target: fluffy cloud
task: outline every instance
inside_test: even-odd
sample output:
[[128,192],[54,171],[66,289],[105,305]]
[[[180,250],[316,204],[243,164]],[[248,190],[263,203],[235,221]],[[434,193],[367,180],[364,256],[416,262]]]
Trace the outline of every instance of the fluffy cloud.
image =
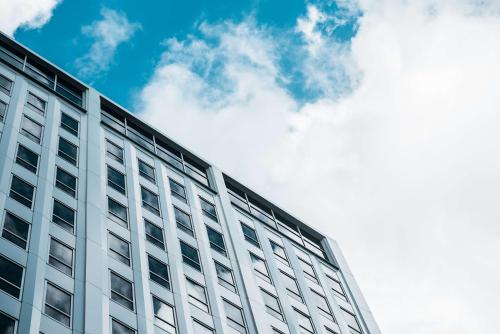
[[50,19],[55,8],[62,0],[0,0],[0,30],[1,30],[8,35],[13,36],[15,31],[19,28],[34,29],[39,28],[46,24]]
[[117,49],[119,45],[128,41],[133,37],[137,30],[141,29],[140,23],[130,23],[125,14],[104,7],[101,11],[102,18],[82,27],[82,34],[94,40],[87,54],[76,60],[76,65],[78,69],[78,74],[85,78],[90,78],[99,75],[108,70],[112,62]]
[[[349,13],[360,12],[357,35],[349,42],[338,42],[330,32],[339,21],[337,17],[321,6],[310,6],[306,16],[298,18],[294,32],[275,32],[250,20],[201,25],[200,38],[189,37],[184,40],[169,40],[161,62],[139,98],[138,104],[144,118],[163,127],[168,134],[198,151],[234,176],[324,231],[339,241],[384,333],[406,333],[413,334],[498,332],[500,326],[493,321],[500,310],[499,294],[500,214],[497,203],[500,196],[500,133],[497,128],[500,123],[500,78],[499,9],[496,3],[467,1],[376,1],[361,1],[358,8],[349,8]],[[304,84],[322,93],[305,101],[288,87],[291,68],[305,78]],[[284,51],[291,35],[296,37],[294,48],[299,55],[292,66],[282,66],[282,58],[295,56]]]

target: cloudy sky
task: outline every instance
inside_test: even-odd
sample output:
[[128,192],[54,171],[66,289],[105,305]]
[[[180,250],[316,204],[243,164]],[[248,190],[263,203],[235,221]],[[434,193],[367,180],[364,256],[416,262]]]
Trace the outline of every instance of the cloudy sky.
[[487,0],[437,1],[428,0],[291,1],[264,0],[240,1],[188,1],[158,7],[118,0],[77,2],[68,0],[0,0],[0,29],[61,66],[144,118],[162,126],[166,133],[284,208],[338,240],[384,334],[432,334],[499,333],[500,325],[495,320],[500,311],[500,132],[500,2]]

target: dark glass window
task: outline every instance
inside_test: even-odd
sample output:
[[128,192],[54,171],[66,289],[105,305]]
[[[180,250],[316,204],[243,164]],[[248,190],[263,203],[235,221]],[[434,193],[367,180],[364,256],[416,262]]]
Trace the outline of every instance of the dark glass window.
[[271,281],[267,267],[265,260],[252,253],[250,253],[250,257],[253,265],[255,274],[266,282],[271,283]]
[[281,262],[287,265],[288,265],[288,261],[285,249],[283,247],[276,243],[271,240],[270,241],[271,247],[275,256],[276,259]]
[[170,282],[169,277],[168,266],[164,263],[156,259],[150,255],[148,255],[149,274],[150,279],[155,282],[169,290],[170,290]]
[[0,75],[0,91],[3,91],[5,94],[10,95],[13,83],[11,80],[2,75]]
[[232,291],[236,293],[236,288],[233,275],[232,270],[221,264],[215,261],[214,262],[218,278],[218,283],[231,291]]
[[195,282],[190,279],[186,278],[187,285],[186,283],[189,300],[190,303],[206,312],[209,312],[208,301],[206,294],[205,287]]
[[0,123],[4,122],[5,117],[7,110],[7,104],[4,102],[0,100]]
[[185,187],[179,183],[170,179],[169,180],[169,181],[171,192],[172,195],[178,198],[184,202],[187,203],[187,199]]
[[226,317],[228,322],[228,326],[240,333],[245,334],[247,333],[244,319],[243,314],[241,308],[238,307],[224,299],[223,300],[223,304],[225,312]]
[[190,215],[181,210],[176,207],[174,207],[174,211],[175,217],[177,223],[177,227],[189,234],[189,235],[194,236],[193,228]]
[[122,164],[124,163],[124,155],[123,148],[120,147],[113,143],[109,141],[106,141],[106,151],[108,156]]
[[0,289],[16,298],[20,298],[22,282],[23,278],[23,267],[4,257],[0,255]]
[[348,302],[344,289],[337,275],[334,276],[336,277],[331,277],[333,276],[326,274],[327,279],[328,283],[333,292],[336,297]]
[[55,224],[59,225],[59,226],[72,234],[74,233],[75,217],[75,210],[68,207],[56,200],[54,200],[53,213],[52,219]]
[[35,187],[16,176],[13,176],[9,196],[17,201],[31,209],[35,191]]
[[37,172],[38,163],[39,155],[22,145],[19,145],[18,148],[16,158],[16,163],[22,166],[32,172],[36,174]]
[[134,330],[123,324],[119,322],[114,319],[112,319],[112,334],[134,334],[136,333],[135,330]]
[[26,249],[29,237],[30,224],[22,219],[6,211],[2,233],[2,237],[10,241],[20,247]]
[[143,161],[139,159],[138,161],[139,173],[140,175],[154,183],[155,183],[155,171],[154,167],[151,166]]
[[250,243],[260,248],[260,246],[257,235],[256,231],[252,228],[245,224],[241,222],[240,222],[244,236],[245,240],[246,240]]
[[304,273],[305,277],[315,283],[318,283],[317,277],[316,276],[315,271],[312,265],[308,262],[307,262],[303,259],[299,258],[299,261]]
[[311,288],[311,293],[313,297],[313,299],[318,309],[320,314],[324,317],[332,321],[334,321],[334,319],[329,305],[326,299],[323,295],[312,289]]
[[50,242],[49,263],[51,265],[62,272],[72,277],[73,265],[73,249],[52,238],[51,238]]
[[76,193],[77,181],[76,177],[70,174],[59,167],[57,167],[56,176],[56,187],[62,190],[71,196],[76,198]]
[[44,115],[46,110],[46,106],[47,102],[30,92],[28,92],[27,101],[27,103],[32,109],[41,114]]
[[156,246],[162,249],[165,249],[164,237],[163,233],[163,229],[148,221],[149,220],[144,220],[145,226],[145,228],[146,240],[150,242]]
[[144,187],[141,187],[141,189],[142,203],[143,207],[157,215],[160,216],[160,212],[158,195],[152,192]]
[[197,249],[181,241],[180,240],[181,254],[182,252],[183,262],[199,271],[201,271],[201,266],[199,257]]
[[351,331],[351,333],[362,333],[362,331],[357,320],[356,316],[352,313],[348,311],[341,307],[341,310],[343,314],[348,326]]
[[295,278],[280,270],[283,284],[284,283],[286,290],[287,294],[292,298],[300,302],[303,302],[303,300]]
[[109,233],[108,236],[109,251],[109,255],[113,258],[129,266],[130,266],[130,250],[129,243],[121,238],[117,236],[112,233]]
[[108,211],[111,215],[110,214],[110,218],[120,225],[126,228],[128,228],[128,215],[127,208],[116,201],[108,197]]
[[67,131],[77,137],[78,137],[79,131],[79,122],[65,113],[63,112],[61,115],[61,128],[65,129]]
[[45,309],[44,313],[48,316],[56,320],[69,327],[71,326],[72,296],[68,293],[57,287],[53,285],[48,283],[46,288]]
[[13,318],[1,312],[0,313],[0,333],[5,334],[15,334],[16,326],[16,320]]
[[73,165],[77,166],[78,162],[78,147],[67,140],[59,136],[58,156],[67,161]]
[[294,308],[295,314],[297,318],[299,325],[300,329],[305,333],[314,333],[314,328],[312,323],[310,317],[306,315]]
[[222,254],[226,256],[227,255],[225,247],[224,239],[222,234],[211,228],[207,226],[206,225],[209,240],[211,248]]
[[174,308],[164,302],[158,298],[152,295],[153,304],[153,308],[155,317],[155,325],[156,325],[169,333],[174,334],[176,333],[176,326]]
[[134,310],[134,302],[133,287],[132,283],[118,275],[113,272],[110,272],[111,284],[111,299],[123,306],[131,310]]
[[123,194],[126,194],[126,186],[125,175],[120,172],[109,166],[107,166],[107,177],[108,181],[107,182],[108,186],[114,189]]
[[280,320],[283,321],[283,316],[279,302],[278,298],[265,290],[261,289],[261,294],[263,298],[266,308],[267,313],[268,313]]
[[41,141],[42,137],[42,133],[43,127],[38,123],[34,121],[26,116],[23,116],[23,118],[21,122],[21,133],[30,139],[39,144]]
[[216,210],[215,205],[209,202],[203,198],[202,197],[198,197],[200,198],[200,202],[203,214],[208,217],[217,222],[218,222],[217,214]]

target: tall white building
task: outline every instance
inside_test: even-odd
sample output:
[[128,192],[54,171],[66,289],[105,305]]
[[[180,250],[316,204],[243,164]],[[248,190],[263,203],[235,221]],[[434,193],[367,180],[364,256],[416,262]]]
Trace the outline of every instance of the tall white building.
[[335,241],[290,215],[97,92],[8,37],[0,35],[0,333],[111,333],[115,334],[148,333],[265,333],[380,334],[379,329]]

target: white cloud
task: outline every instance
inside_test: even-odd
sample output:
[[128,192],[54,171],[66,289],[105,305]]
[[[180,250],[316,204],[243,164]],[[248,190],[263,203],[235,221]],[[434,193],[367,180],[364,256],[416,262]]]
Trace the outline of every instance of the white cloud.
[[78,69],[78,74],[85,78],[90,78],[94,76],[99,75],[108,70],[112,62],[117,49],[119,45],[128,41],[133,37],[137,30],[141,29],[140,23],[130,23],[125,14],[108,8],[104,8],[100,10],[102,18],[82,27],[82,33],[86,36],[93,39],[93,43],[87,54],[76,60],[76,65]]
[[7,35],[13,36],[16,30],[20,28],[35,29],[42,27],[51,19],[52,13],[55,8],[62,0],[0,0],[0,29]]
[[[350,264],[384,333],[432,334],[437,333],[463,334],[500,331],[500,326],[493,321],[500,310],[499,294],[500,212],[498,202],[500,195],[500,131],[500,93],[499,7],[495,2],[473,1],[416,2],[400,1],[362,1],[358,32],[351,46],[335,41],[325,29],[316,29],[331,15],[319,6],[298,20],[296,32],[303,34],[301,72],[313,74],[308,84],[321,88],[324,94],[303,106],[284,86],[288,74],[278,65],[283,45],[282,36],[257,25],[251,20],[238,23],[204,24],[202,34],[210,34],[210,42],[192,37],[184,41],[170,40],[163,58],[150,82],[143,90],[139,102],[144,118],[163,127],[168,134],[198,151],[234,176],[339,240]],[[351,94],[341,94],[327,87],[344,78],[354,83]]]

